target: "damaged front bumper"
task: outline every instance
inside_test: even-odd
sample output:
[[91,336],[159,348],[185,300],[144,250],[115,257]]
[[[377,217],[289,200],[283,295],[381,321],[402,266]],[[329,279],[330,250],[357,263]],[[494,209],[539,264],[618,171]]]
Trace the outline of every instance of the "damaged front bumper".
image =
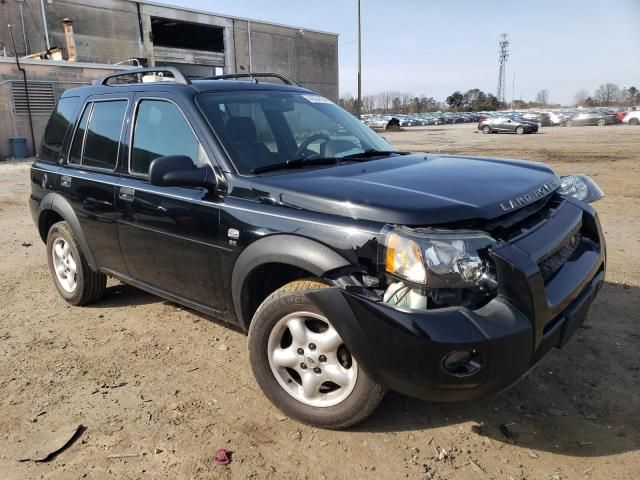
[[[378,382],[399,393],[433,401],[461,401],[487,396],[503,390],[519,379],[553,348],[563,346],[585,319],[593,301],[605,280],[605,243],[595,211],[588,206],[568,200],[561,205],[543,225],[494,250],[493,255],[498,271],[498,295],[486,305],[476,310],[454,307],[431,310],[402,310],[382,302],[361,287],[331,288],[309,292],[307,296],[330,320],[362,368]],[[552,251],[577,232],[581,233],[576,251],[551,278],[544,278],[540,267]],[[446,361],[460,352],[466,352],[475,365],[470,369],[451,369]]]

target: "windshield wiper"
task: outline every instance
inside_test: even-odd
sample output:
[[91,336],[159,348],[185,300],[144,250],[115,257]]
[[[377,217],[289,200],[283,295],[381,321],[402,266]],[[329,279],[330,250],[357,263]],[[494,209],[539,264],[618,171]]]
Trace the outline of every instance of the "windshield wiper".
[[407,155],[412,152],[398,151],[383,151],[372,149],[366,151],[340,157],[330,157],[312,158],[308,159],[304,158],[295,158],[286,161],[257,167],[252,169],[250,173],[258,174],[276,170],[298,168],[310,165],[330,165],[337,164],[345,160],[350,161],[359,161],[359,159],[367,159],[375,157],[385,156],[394,154],[401,155]]
[[290,159],[284,162],[275,163],[253,168],[250,172],[255,174],[277,170],[303,167],[309,165],[326,165],[337,164],[341,159],[333,157],[322,158],[311,158],[313,159],[298,158]]
[[397,150],[389,151],[384,151],[373,149],[369,149],[364,151],[348,155],[340,158],[344,159],[348,159],[369,158],[375,157],[384,156],[395,154],[400,155],[407,155],[411,153],[406,151],[395,151]]

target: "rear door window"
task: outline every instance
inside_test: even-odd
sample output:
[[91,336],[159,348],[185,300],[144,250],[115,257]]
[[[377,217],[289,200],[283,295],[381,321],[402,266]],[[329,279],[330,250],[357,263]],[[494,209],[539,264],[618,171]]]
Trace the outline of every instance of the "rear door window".
[[128,100],[114,100],[112,101],[100,101],[87,104],[79,122],[71,146],[69,156],[69,163],[108,170],[114,170],[117,164],[120,140],[128,104]]
[[86,134],[86,139],[82,159],[82,165],[90,167],[112,170],[116,168],[120,139],[128,103],[125,99],[115,101],[103,101],[95,103],[93,109],[89,122]]
[[69,155],[69,163],[76,164],[81,164],[82,152],[84,144],[84,140],[87,122],[93,105],[90,103],[86,105],[81,118],[75,132]]

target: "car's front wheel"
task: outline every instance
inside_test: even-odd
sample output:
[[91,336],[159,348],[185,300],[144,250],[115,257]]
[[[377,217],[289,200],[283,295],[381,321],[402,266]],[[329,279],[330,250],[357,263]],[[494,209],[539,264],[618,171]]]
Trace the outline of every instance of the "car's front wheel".
[[62,297],[69,303],[73,305],[83,305],[98,300],[104,293],[106,286],[106,276],[101,273],[92,271],[89,266],[84,255],[81,250],[75,233],[68,223],[63,221],[53,224],[49,230],[47,238],[47,248],[48,264],[55,286]]
[[373,412],[384,396],[384,388],[370,378],[352,355],[331,323],[306,296],[306,292],[328,287],[325,283],[313,279],[292,282],[275,291],[263,302],[254,316],[249,331],[249,352],[251,367],[258,384],[267,397],[283,412],[298,421],[322,428],[339,429],[346,428],[361,422]]
[[487,134],[491,133],[491,127],[487,126],[489,125],[484,125],[482,129],[483,134]]
[[597,126],[604,126],[606,123],[607,122],[603,119],[599,119],[597,122]]
[[520,126],[518,126],[515,131],[518,135],[521,135],[525,133],[525,131],[524,127]]

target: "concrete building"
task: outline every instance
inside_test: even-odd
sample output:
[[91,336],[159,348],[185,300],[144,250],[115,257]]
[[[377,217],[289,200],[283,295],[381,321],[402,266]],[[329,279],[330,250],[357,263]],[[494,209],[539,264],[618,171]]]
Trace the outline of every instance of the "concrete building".
[[[17,51],[29,79],[30,98],[36,107],[32,113],[36,140],[38,144],[48,115],[63,89],[88,83],[114,70],[134,65],[149,66],[176,66],[186,75],[192,77],[251,71],[272,71],[286,74],[308,87],[334,100],[338,98],[338,38],[336,34],[230,16],[138,0],[3,0],[0,5],[0,157],[8,155],[8,138],[27,137],[31,149],[29,126],[24,104],[24,86],[20,86],[22,75],[17,69],[9,35],[5,25],[12,24]],[[54,47],[59,47],[65,60],[59,61],[22,58]],[[113,66],[118,63],[129,66]]]

